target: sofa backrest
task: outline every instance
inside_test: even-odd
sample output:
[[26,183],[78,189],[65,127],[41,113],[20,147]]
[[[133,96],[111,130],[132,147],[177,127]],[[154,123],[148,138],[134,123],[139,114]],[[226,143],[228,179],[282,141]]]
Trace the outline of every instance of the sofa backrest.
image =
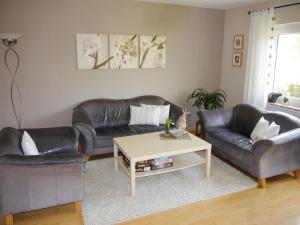
[[286,113],[280,112],[263,112],[253,106],[245,104],[239,104],[233,108],[233,116],[230,125],[233,131],[243,134],[249,137],[251,134],[258,121],[262,116],[271,123],[274,122],[280,126],[280,133],[283,133],[293,129],[300,128],[300,119]]
[[250,137],[251,134],[258,121],[261,117],[263,115],[262,111],[261,111],[253,106],[245,104],[239,104],[233,108],[233,115],[232,120],[230,125],[233,131],[240,133],[249,137]]
[[278,133],[283,133],[293,129],[300,128],[300,119],[297,118],[289,114],[281,112],[267,112],[263,114],[263,117],[271,123],[274,122],[279,125],[280,125],[280,132]]
[[21,137],[22,137],[20,133],[17,129],[10,127],[4,127],[0,132],[0,157],[6,155],[23,155],[23,152],[21,146]]
[[109,127],[126,125],[129,123],[130,115],[130,105],[139,106],[141,103],[155,105],[163,105],[167,102],[163,98],[156,96],[141,96],[136,98],[128,99],[122,99],[118,100],[110,99],[97,99],[86,101],[80,104],[74,108],[73,115],[73,122],[84,122],[90,125],[95,128],[104,127]]

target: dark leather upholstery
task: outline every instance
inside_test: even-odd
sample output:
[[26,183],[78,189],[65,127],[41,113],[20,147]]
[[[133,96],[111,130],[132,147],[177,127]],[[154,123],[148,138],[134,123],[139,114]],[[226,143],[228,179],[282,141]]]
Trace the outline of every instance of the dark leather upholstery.
[[242,134],[233,132],[232,130],[224,128],[211,128],[207,129],[207,135],[210,135],[212,139],[226,140],[226,144],[227,143],[231,145],[236,146],[240,149],[244,151],[249,151],[249,153],[252,149],[252,144],[250,143],[250,139]]
[[111,99],[97,99],[84,102],[75,107],[73,111],[73,126],[80,132],[79,142],[85,155],[92,155],[108,153],[113,153],[113,138],[118,137],[160,131],[164,130],[164,126],[147,126],[143,125],[139,126],[129,126],[130,114],[130,105],[138,106],[142,103],[152,105],[166,105],[170,104],[170,117],[174,121],[176,121],[182,113],[182,109],[174,104],[169,102],[158,96],[141,96],[136,98],[115,100]]
[[249,172],[252,171],[252,164],[253,158],[251,152],[252,146],[250,143],[250,139],[242,134],[236,133],[229,129],[223,128],[210,128],[206,130],[205,136],[205,140],[213,145],[213,153],[223,158],[232,162],[232,163]]
[[0,209],[1,215],[13,214],[63,204],[79,201],[83,200],[83,172],[84,160],[82,155],[78,153],[77,149],[78,139],[76,132],[72,127],[44,128],[40,129],[26,129],[36,143],[38,149],[41,154],[36,156],[24,156],[21,147],[21,141],[24,130],[19,130],[8,127],[1,130],[0,135]]
[[[292,115],[279,112],[264,112],[252,106],[244,104],[240,104],[230,109],[220,109],[208,111],[201,111],[198,113],[204,132],[204,139],[213,144],[213,152],[217,155],[228,160],[242,169],[259,178],[265,178],[300,169],[300,120]],[[262,116],[271,123],[273,121],[280,125],[280,134],[273,138],[266,140],[262,140],[252,145],[250,142],[250,135],[261,116]]]
[[106,127],[96,128],[96,146],[110,147],[113,145],[113,141],[112,143],[114,137],[119,137],[133,135],[136,133],[132,131],[128,125],[122,125],[124,126]]
[[149,125],[133,125],[135,126],[130,126],[130,129],[136,134],[141,134],[153,132],[163,131],[165,127],[164,125],[155,126]]
[[233,131],[243,134],[249,137],[259,119],[261,118],[262,114],[262,112],[254,107],[250,105],[242,104],[235,106],[233,110],[233,115],[231,123],[231,127]]

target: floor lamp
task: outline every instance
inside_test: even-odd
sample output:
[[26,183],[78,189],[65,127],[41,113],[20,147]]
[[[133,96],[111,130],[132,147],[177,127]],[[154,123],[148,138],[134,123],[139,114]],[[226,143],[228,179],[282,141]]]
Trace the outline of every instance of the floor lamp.
[[[0,40],[2,40],[2,42],[7,48],[4,55],[4,62],[7,69],[9,73],[11,79],[10,86],[10,94],[11,102],[15,118],[19,129],[21,128],[21,112],[18,113],[16,108],[14,96],[14,94],[15,90],[18,98],[19,104],[21,104],[21,92],[18,84],[16,78],[19,66],[19,56],[14,47],[17,43],[19,38],[20,38],[24,35],[16,33],[15,33],[0,33]],[[15,58],[16,56],[16,63],[14,69],[8,62],[8,53],[12,53]]]

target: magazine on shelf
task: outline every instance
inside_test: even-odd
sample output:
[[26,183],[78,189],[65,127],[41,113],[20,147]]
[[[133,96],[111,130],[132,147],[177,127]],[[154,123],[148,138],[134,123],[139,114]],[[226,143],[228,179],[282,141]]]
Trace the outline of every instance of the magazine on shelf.
[[[152,170],[156,170],[166,168],[173,166],[173,159],[170,157],[162,157],[154,159],[136,162],[135,166],[136,172],[144,172]],[[130,167],[130,162],[124,154],[122,154],[123,161],[124,165],[128,168]]]
[[173,165],[173,163],[166,163],[168,164],[156,165],[151,165],[151,170],[155,170],[162,169],[170,167],[174,166]]

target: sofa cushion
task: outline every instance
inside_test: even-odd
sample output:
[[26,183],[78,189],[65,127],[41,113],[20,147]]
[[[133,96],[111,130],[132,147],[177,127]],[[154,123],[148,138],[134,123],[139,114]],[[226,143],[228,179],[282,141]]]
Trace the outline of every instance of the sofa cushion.
[[130,118],[129,125],[154,125],[159,126],[160,113],[160,108],[156,107],[144,107],[130,106]]
[[208,134],[216,139],[220,139],[221,140],[225,143],[231,144],[231,145],[239,147],[241,150],[250,152],[252,148],[252,145],[249,138],[243,135],[230,130],[225,128],[210,128],[208,129],[207,130],[207,134]]
[[249,138],[241,134],[235,132],[231,130],[223,128],[207,128],[205,135],[205,140],[213,144],[213,152],[222,157],[230,161],[237,166],[241,167],[243,169],[252,172],[252,145]]
[[262,112],[254,107],[250,105],[245,104],[241,104],[236,106],[233,108],[233,115],[231,124],[231,128],[234,132],[242,134],[248,137],[250,137],[250,135],[259,120],[262,116]]
[[268,121],[263,118],[265,117],[261,117],[259,121],[257,123],[250,136],[252,144],[253,143],[254,143],[264,138],[265,134],[265,133],[268,129],[269,125],[269,123]]
[[137,134],[142,134],[146,133],[155,132],[163,131],[165,127],[164,125],[157,126],[149,125],[134,125],[130,126],[130,129]]
[[26,132],[28,131],[24,131],[21,144],[23,152],[24,152],[24,155],[39,155],[39,153],[35,143],[31,136]]
[[166,120],[169,118],[170,114],[170,105],[151,105],[143,104],[142,102],[141,106],[144,107],[153,107],[158,108],[160,109],[159,124],[166,124]]
[[95,144],[97,148],[102,147],[108,147],[113,146],[113,141],[112,139],[116,137],[128,136],[136,134],[129,126],[125,125],[123,126],[110,127],[100,128],[96,128],[96,142]]

